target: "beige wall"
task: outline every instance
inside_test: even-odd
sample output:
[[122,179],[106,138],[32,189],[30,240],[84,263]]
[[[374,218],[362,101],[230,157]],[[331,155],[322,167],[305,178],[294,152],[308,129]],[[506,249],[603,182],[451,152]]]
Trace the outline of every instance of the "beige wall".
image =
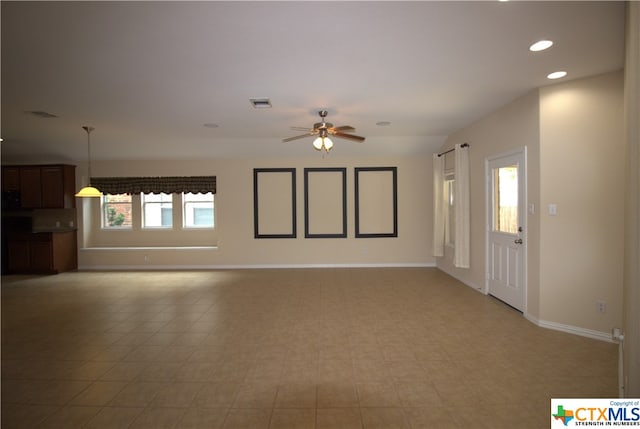
[[[128,249],[124,248],[96,248],[95,234],[99,229],[99,223],[95,222],[85,230],[83,217],[92,211],[87,207],[79,207],[78,221],[82,238],[79,262],[81,269],[150,268],[241,266],[381,265],[434,265],[434,260],[431,254],[432,171],[430,157],[359,159],[334,159],[311,156],[303,159],[225,159],[166,161],[105,161],[91,163],[94,176],[213,175],[217,176],[216,212],[217,238],[202,236],[198,242],[191,237],[177,235],[176,244],[184,246],[196,245],[200,248],[165,249],[151,248]],[[398,169],[398,214],[399,234],[398,238],[354,238],[354,167],[374,167],[395,165]],[[296,168],[297,190],[297,239],[255,239],[253,209],[253,168]],[[347,238],[304,238],[304,178],[303,171],[304,167],[347,167]],[[78,181],[82,180],[83,166],[79,166]],[[84,201],[83,204],[96,205],[98,201]]]
[[[471,228],[472,268],[468,270],[453,268],[452,249],[447,249],[443,258],[437,258],[439,267],[477,289],[485,290],[485,230],[486,218],[484,161],[488,157],[527,146],[527,185],[528,203],[534,205],[535,213],[527,216],[527,301],[525,315],[539,325],[605,339],[609,338],[612,327],[620,327],[622,322],[622,298],[624,151],[622,129],[622,72],[615,72],[589,78],[570,81],[544,87],[518,99],[490,115],[450,136],[442,149],[450,149],[455,143],[468,142],[471,146]],[[607,313],[599,313],[596,303],[599,299],[607,303]],[[548,206],[557,203],[558,216],[548,216]]]
[[[545,87],[540,90],[541,200],[542,207],[541,224],[540,298],[541,308],[539,319],[609,333],[613,327],[620,327],[622,322],[622,295],[624,224],[624,151],[623,128],[623,87],[622,72],[617,72]],[[557,217],[545,213],[547,205],[552,203],[558,206]],[[606,313],[599,313],[596,303],[599,299],[607,303]]]
[[640,397],[640,310],[640,232],[640,123],[638,119],[640,115],[640,2],[627,2],[625,84],[626,191],[625,224],[625,265],[624,288],[624,357],[623,361],[624,373],[624,393],[626,397]]

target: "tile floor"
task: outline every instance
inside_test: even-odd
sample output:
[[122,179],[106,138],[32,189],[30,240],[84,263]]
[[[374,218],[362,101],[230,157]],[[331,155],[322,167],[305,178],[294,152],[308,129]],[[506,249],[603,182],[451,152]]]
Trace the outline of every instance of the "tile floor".
[[2,428],[317,428],[360,429],[427,428],[549,428],[551,397],[616,397],[617,346],[536,327],[504,304],[476,292],[434,268],[364,269],[234,270],[223,271],[70,273],[41,277],[9,276],[2,278]]

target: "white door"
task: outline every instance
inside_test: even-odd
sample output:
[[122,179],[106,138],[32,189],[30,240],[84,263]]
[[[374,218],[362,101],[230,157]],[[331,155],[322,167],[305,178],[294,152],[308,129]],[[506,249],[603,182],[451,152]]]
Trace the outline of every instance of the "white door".
[[488,293],[520,311],[524,311],[526,304],[526,193],[526,150],[524,149],[505,155],[489,158],[486,163],[487,185],[487,286]]

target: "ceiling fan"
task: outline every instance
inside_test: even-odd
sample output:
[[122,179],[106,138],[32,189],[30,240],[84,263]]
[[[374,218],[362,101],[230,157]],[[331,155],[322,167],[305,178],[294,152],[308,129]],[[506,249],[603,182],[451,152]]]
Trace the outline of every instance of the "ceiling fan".
[[363,142],[366,138],[359,136],[345,133],[355,131],[354,127],[346,125],[344,126],[334,127],[332,123],[325,122],[325,118],[328,113],[325,109],[318,112],[322,122],[315,123],[311,129],[303,127],[291,127],[292,130],[303,131],[307,133],[300,135],[283,139],[282,142],[288,142],[302,138],[318,135],[318,137],[313,141],[313,146],[316,150],[328,152],[332,149],[333,143],[329,137],[330,135],[335,137],[342,138],[358,142]]

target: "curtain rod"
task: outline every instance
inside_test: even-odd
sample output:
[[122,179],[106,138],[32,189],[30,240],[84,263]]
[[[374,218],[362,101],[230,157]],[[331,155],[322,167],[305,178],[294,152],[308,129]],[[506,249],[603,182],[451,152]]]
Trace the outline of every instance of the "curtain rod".
[[[451,152],[455,150],[455,148],[453,148],[451,149],[446,151],[438,154],[437,156],[439,157],[446,154]],[[465,143],[461,144],[461,147],[469,147],[469,145],[468,143]]]

